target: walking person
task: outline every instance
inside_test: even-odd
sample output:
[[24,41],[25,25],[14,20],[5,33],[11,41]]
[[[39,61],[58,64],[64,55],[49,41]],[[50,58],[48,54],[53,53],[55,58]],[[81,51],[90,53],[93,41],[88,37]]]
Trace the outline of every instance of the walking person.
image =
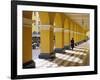
[[73,51],[74,45],[74,38],[72,38],[71,43],[71,48]]

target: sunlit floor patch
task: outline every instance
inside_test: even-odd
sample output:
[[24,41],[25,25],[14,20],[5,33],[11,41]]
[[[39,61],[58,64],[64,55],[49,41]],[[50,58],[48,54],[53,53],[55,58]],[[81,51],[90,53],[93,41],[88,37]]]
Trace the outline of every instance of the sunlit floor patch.
[[56,53],[56,57],[60,58],[60,59],[72,62],[81,63],[83,62],[82,59],[81,59],[78,57],[73,56],[69,55],[62,54],[58,53]]
[[65,50],[66,53],[75,54],[82,55],[86,55],[86,53],[73,51],[71,50]]
[[[55,53],[55,58],[53,60],[49,60],[43,59],[38,58],[38,56],[40,53],[40,49],[34,49],[33,52],[33,56],[34,56],[33,59],[35,62],[36,68],[51,68],[62,67],[73,66],[77,65],[76,66],[84,65],[84,61],[88,60],[86,59],[88,55],[89,49],[88,45],[89,44],[85,43],[83,44],[82,44],[78,46],[77,46],[72,50],[65,50],[64,52],[60,53]],[[35,52],[37,54],[34,55],[34,54]]]
[[54,63],[44,59],[35,59],[34,62],[35,60],[36,68],[40,68],[53,67],[57,67],[57,64]]

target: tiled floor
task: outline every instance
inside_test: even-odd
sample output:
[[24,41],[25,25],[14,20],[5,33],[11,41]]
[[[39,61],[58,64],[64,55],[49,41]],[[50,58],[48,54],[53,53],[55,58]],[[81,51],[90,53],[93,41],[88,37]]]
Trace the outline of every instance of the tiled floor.
[[65,50],[64,53],[55,53],[55,57],[56,55],[55,59],[51,60],[39,59],[38,56],[40,53],[40,49],[38,48],[35,50],[33,50],[33,58],[35,62],[36,66],[36,68],[47,68],[51,67],[49,68],[54,67],[61,67],[76,66],[84,66],[89,65],[89,41],[88,41],[86,42],[85,42],[81,44],[80,45],[75,47],[74,50]]

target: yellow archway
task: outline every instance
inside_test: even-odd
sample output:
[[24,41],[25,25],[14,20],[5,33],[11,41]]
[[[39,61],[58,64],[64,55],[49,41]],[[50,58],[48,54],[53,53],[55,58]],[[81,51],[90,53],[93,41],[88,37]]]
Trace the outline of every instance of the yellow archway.
[[64,22],[64,14],[60,13],[56,13],[54,21],[54,27],[55,41],[55,51],[58,52],[63,52],[64,44],[64,24],[63,26]]
[[50,58],[54,58],[54,50],[53,52],[54,44],[54,40],[53,42],[54,38],[53,35],[54,37],[53,32],[53,25],[54,13],[44,12],[39,12],[40,22],[40,48],[41,52],[39,56],[39,58],[50,59]]

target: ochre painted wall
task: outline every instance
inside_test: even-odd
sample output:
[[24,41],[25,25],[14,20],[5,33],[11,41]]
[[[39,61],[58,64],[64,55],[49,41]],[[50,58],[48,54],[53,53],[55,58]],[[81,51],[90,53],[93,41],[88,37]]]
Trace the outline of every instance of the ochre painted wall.
[[64,28],[63,21],[63,15],[59,13],[56,13],[54,21],[54,26],[55,30],[54,34],[55,36],[55,47],[58,48],[64,48],[64,31],[63,26]]
[[40,22],[42,26],[43,24],[46,25],[50,24],[50,22],[48,12],[39,12]]
[[69,40],[70,36],[69,25],[69,21],[70,21],[68,17],[67,16],[64,22],[64,46],[68,46],[70,42],[70,38]]
[[41,36],[40,43],[41,41],[40,47],[41,45],[40,49],[41,47],[41,52],[44,53],[50,53],[50,30],[41,30],[40,33],[40,38]]
[[32,61],[32,23],[31,23],[27,21],[25,23],[24,18],[31,21],[32,19],[32,11],[23,11],[23,63],[26,63],[30,61],[31,59]]
[[32,28],[29,26],[24,26],[23,29],[23,63],[25,63],[31,60],[32,58]]
[[62,17],[60,16],[63,16],[59,13],[58,12],[55,16],[54,22],[54,26],[57,28],[62,28],[63,26],[62,24],[63,20],[62,22]]
[[55,44],[56,48],[63,48],[64,46],[64,32],[63,31],[61,32],[55,32]]
[[68,46],[70,42],[69,38],[70,36],[69,31],[65,32],[64,33],[64,45],[67,46]]
[[43,30],[41,27],[40,34],[41,39],[40,40],[41,44],[40,45],[41,53],[52,53],[53,51],[53,50],[54,44],[53,46],[54,42],[53,44],[53,38],[52,40],[53,36],[53,30],[49,29],[47,30]]

